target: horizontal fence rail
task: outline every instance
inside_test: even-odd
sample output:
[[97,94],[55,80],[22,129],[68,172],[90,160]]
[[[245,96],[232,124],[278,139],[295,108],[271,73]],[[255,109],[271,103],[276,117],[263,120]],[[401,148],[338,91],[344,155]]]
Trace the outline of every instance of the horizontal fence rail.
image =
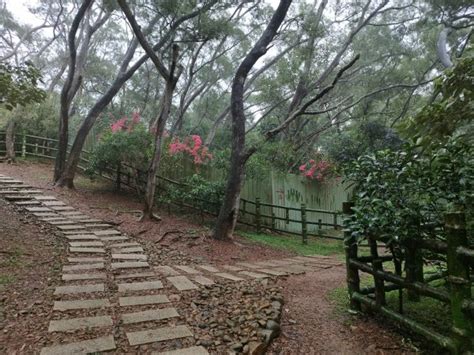
[[[444,230],[446,234],[446,241],[424,238],[414,238],[400,242],[404,255],[397,260],[391,255],[379,255],[379,239],[375,236],[367,236],[371,255],[359,255],[358,250],[359,244],[349,229],[344,231],[345,239],[347,286],[350,298],[350,308],[357,312],[366,309],[383,315],[401,324],[406,328],[427,338],[453,354],[470,353],[474,350],[474,303],[472,291],[472,274],[474,270],[474,246],[470,245],[467,236],[464,213],[447,213],[445,217]],[[405,311],[404,289],[406,293],[406,298],[413,302],[419,302],[421,296],[431,298],[446,305],[450,312],[450,318],[452,333],[442,334],[434,328],[415,320]],[[423,251],[438,254],[438,259],[444,260],[446,271],[424,272],[424,265]],[[360,287],[360,272],[372,275],[374,286]],[[386,293],[398,290],[398,306],[389,306],[386,297]],[[352,204],[345,203],[343,209],[348,215],[352,214]],[[389,264],[386,268],[384,263],[393,263],[393,269]],[[448,287],[439,282],[444,281]],[[403,259],[405,266],[401,268]]]
[[[323,234],[323,229],[341,230],[342,226],[341,212],[309,208],[302,202],[298,208],[291,206],[284,206],[262,202],[258,197],[253,201],[242,197],[240,202],[238,222],[244,225],[254,227],[258,233],[264,229],[287,234],[301,236],[303,243],[307,243],[309,236],[341,240],[342,237]],[[23,158],[29,156],[50,159],[55,159],[58,143],[57,139],[49,138],[26,134],[15,134],[15,153]],[[126,187],[142,194],[146,185],[146,172],[126,164],[122,164],[117,169],[105,168],[98,172],[100,176],[114,182],[117,188]],[[220,203],[196,199],[192,201],[167,201],[168,204],[180,207],[185,207],[215,216],[218,214]],[[164,176],[157,175],[159,190],[163,191],[170,185],[181,188],[187,188],[186,184]],[[89,164],[90,152],[83,149],[78,169],[84,171]],[[0,131],[0,155],[4,155],[6,152],[4,131]],[[286,228],[291,223],[301,226],[297,230]]]

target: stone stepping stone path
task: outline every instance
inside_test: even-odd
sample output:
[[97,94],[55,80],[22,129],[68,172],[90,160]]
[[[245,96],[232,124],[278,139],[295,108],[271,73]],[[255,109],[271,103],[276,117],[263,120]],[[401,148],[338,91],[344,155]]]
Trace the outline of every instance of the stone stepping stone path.
[[116,345],[113,336],[108,336],[89,340],[81,341],[74,343],[63,345],[48,347],[42,349],[40,355],[55,355],[78,354],[85,354],[94,353],[116,349]]
[[123,283],[118,284],[118,292],[143,291],[141,290],[153,290],[162,289],[163,285],[161,281],[145,281],[145,282]]
[[140,323],[150,321],[158,321],[166,319],[180,316],[175,308],[164,308],[162,309],[152,309],[144,311],[138,312],[121,314],[123,315],[121,317],[124,324]]
[[87,293],[100,292],[104,292],[105,288],[104,284],[87,284],[89,285],[67,286],[59,286],[55,288],[55,290],[54,295],[69,294]]
[[[301,256],[279,260],[269,260],[250,263],[242,262],[231,265],[211,265],[207,264],[185,265],[163,265],[150,267],[147,256],[142,246],[103,221],[86,215],[63,202],[17,180],[0,174],[0,197],[13,202],[16,207],[23,210],[60,231],[68,245],[67,265],[63,265],[62,283],[54,288],[53,318],[50,322],[48,333],[64,333],[66,338],[51,337],[50,346],[43,348],[39,354],[84,354],[115,350],[119,352],[115,338],[121,334],[127,339],[130,346],[136,346],[134,353],[144,353],[178,355],[203,355],[209,353],[203,346],[194,346],[178,349],[180,341],[168,341],[184,338],[193,339],[193,334],[181,316],[179,310],[171,306],[170,300],[165,293],[171,288],[180,292],[193,292],[201,285],[205,286],[220,282],[242,282],[246,280],[297,274],[343,265],[323,256]],[[75,337],[75,331],[82,332],[92,328],[103,328],[108,331],[102,336],[85,340]],[[165,341],[165,352],[141,351],[139,345]],[[155,326],[156,322],[168,322],[168,318],[173,326]],[[88,316],[77,316],[80,311],[89,312]],[[93,310],[102,312],[91,316]],[[160,305],[169,306],[165,308],[155,308]]]
[[113,319],[109,316],[97,316],[95,317],[90,317],[74,318],[62,320],[52,320],[49,325],[48,332],[65,332],[73,330],[78,330],[91,328],[98,327],[113,326]]
[[205,348],[201,346],[195,346],[187,348],[178,350],[176,350],[157,353],[152,353],[152,355],[205,355],[209,354]]
[[174,276],[170,277],[167,277],[167,280],[179,291],[197,289],[198,287],[193,283],[185,276]]
[[169,340],[183,338],[188,337],[192,337],[193,335],[187,326],[180,325],[175,327],[166,327],[150,330],[131,332],[125,333],[129,341],[130,345],[138,345]]

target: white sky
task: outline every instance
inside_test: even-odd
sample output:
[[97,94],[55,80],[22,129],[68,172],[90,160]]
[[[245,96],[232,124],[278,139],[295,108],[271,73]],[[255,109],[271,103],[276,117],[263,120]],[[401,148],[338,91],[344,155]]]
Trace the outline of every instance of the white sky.
[[[6,4],[7,9],[12,13],[17,21],[21,23],[26,24],[36,25],[42,23],[42,19],[37,17],[28,10],[28,7],[36,5],[39,2],[36,0],[4,0]],[[277,0],[267,0],[267,2],[271,4],[273,8],[277,8],[279,1]]]
[[36,5],[39,2],[36,0],[5,0],[6,6],[9,11],[13,14],[15,19],[19,22],[25,24],[30,24],[34,25],[42,23],[41,19],[37,17],[28,10],[28,7]]

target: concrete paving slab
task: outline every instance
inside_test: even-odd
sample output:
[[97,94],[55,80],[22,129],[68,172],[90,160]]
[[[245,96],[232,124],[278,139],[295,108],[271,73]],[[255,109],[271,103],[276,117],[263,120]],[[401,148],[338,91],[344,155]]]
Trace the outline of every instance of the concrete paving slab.
[[87,273],[83,274],[63,274],[62,276],[62,280],[65,281],[87,280],[102,279],[106,279],[107,277],[105,273]]
[[71,265],[67,265],[63,266],[63,272],[75,271],[82,270],[101,269],[105,268],[104,267],[104,263],[102,262],[98,262],[100,263],[86,263]]
[[146,322],[151,321],[157,321],[175,317],[180,317],[176,309],[172,307],[169,308],[154,309],[138,312],[122,314],[121,316],[123,324],[129,324]]
[[244,279],[228,273],[215,273],[214,275],[218,276],[222,278],[228,279],[234,281],[243,281]]
[[212,273],[218,272],[221,270],[219,270],[213,266],[209,265],[197,265],[198,268],[205,270]]
[[97,338],[64,345],[59,345],[50,347],[46,347],[42,349],[40,355],[72,355],[96,353],[104,351],[112,350],[116,349],[115,342],[113,336],[107,336],[105,337]]
[[69,249],[71,253],[105,253],[105,251],[103,248],[81,247],[83,248],[76,247],[70,247]]
[[268,278],[269,276],[270,275],[255,272],[245,271],[240,271],[239,274],[247,276],[258,279],[264,278]]
[[130,306],[146,305],[157,304],[170,303],[170,301],[166,295],[160,295],[162,294],[158,295],[135,296],[123,297],[119,297],[119,305],[123,307]]
[[69,257],[68,260],[68,262],[73,263],[87,263],[104,262],[104,258],[102,257]]
[[162,289],[163,285],[161,281],[147,281],[143,282],[125,283],[118,284],[118,291],[121,292],[133,291],[148,290]]
[[193,268],[186,265],[173,265],[173,267],[181,270],[189,274],[200,274],[201,272]]
[[64,332],[73,330],[88,329],[98,327],[113,326],[113,319],[109,316],[97,316],[95,317],[87,317],[75,318],[60,320],[52,320],[49,325],[48,332]]
[[171,277],[167,277],[167,279],[177,290],[182,291],[196,289],[198,289],[198,286],[197,286],[193,283],[185,276],[173,276]]
[[132,253],[128,254],[112,254],[112,259],[121,260],[147,260],[147,255],[141,254],[135,254]]
[[198,283],[202,285],[213,285],[214,283],[214,281],[201,275],[197,275],[193,277],[193,280]]
[[182,338],[187,337],[192,337],[193,335],[189,328],[182,325],[174,327],[165,327],[156,329],[125,333],[131,346],[138,345],[169,340]]
[[55,301],[54,303],[53,310],[63,311],[81,309],[89,309],[96,308],[111,307],[110,303],[108,299],[87,299],[89,300],[84,300],[62,301]]
[[158,352],[152,352],[151,355],[209,355],[209,353],[204,347],[200,346],[194,346],[186,348],[173,350],[172,351]]
[[101,241],[95,240],[97,241],[90,241],[82,242],[84,241],[76,242],[69,242],[69,245],[72,247],[103,247],[104,245],[105,244]]
[[160,265],[153,268],[156,270],[160,273],[165,276],[179,276],[180,274],[180,273],[169,266],[165,265]]
[[148,262],[140,261],[135,262],[131,261],[125,262],[112,262],[111,264],[111,268],[114,269],[121,269],[140,268],[148,268],[149,266]]
[[104,292],[105,288],[104,284],[88,284],[88,285],[66,286],[57,286],[55,289],[54,295],[69,294],[89,293],[98,292]]

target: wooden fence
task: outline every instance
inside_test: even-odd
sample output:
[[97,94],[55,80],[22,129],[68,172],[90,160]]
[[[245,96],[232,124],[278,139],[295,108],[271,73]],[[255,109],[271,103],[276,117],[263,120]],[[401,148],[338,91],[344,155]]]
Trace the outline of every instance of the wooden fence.
[[[361,311],[362,307],[381,314],[401,324],[410,330],[424,336],[450,352],[455,354],[466,353],[474,351],[474,301],[472,293],[472,286],[471,273],[474,269],[474,250],[468,243],[466,228],[465,217],[463,213],[450,213],[445,216],[444,228],[446,235],[446,241],[415,238],[408,243],[403,243],[405,263],[405,272],[402,271],[401,262],[393,259],[392,255],[378,255],[380,242],[375,236],[368,237],[370,256],[359,256],[357,243],[350,231],[345,231],[345,241],[347,276],[347,282],[352,311]],[[407,290],[407,297],[411,300],[416,302],[420,296],[427,297],[443,302],[448,306],[451,314],[451,334],[442,334],[430,327],[414,320],[404,313],[404,307],[403,290]],[[441,255],[441,259],[446,259],[447,273],[439,272],[426,276],[423,271],[424,266],[422,254],[423,250]],[[386,293],[398,290],[398,310],[388,306],[386,300]],[[361,288],[359,272],[367,273],[373,276],[373,286]],[[447,281],[448,287],[436,287],[430,283],[441,278]],[[384,270],[384,265],[388,262],[394,262],[395,273]],[[351,213],[351,205],[346,203],[343,209],[345,213]]]
[[[287,195],[298,197],[292,201],[291,197],[285,200],[286,205],[280,205],[261,201],[261,197],[256,197],[252,200],[244,195],[241,199],[238,222],[245,225],[254,227],[258,233],[264,229],[301,236],[303,243],[307,242],[309,236],[321,236],[327,238],[342,240],[339,236],[323,233],[322,229],[340,230],[342,226],[341,211],[314,208],[308,207],[303,197],[304,193],[299,192],[293,187],[293,192]],[[15,152],[22,157],[31,156],[50,159],[54,159],[57,151],[57,140],[33,135],[17,134],[15,138]],[[125,186],[142,194],[146,183],[146,173],[130,166],[123,165],[118,169],[104,169],[100,175],[105,178],[114,182],[119,189]],[[208,201],[178,201],[167,201],[168,204],[189,208],[212,215],[217,215],[219,204]],[[180,188],[186,188],[186,184],[176,180],[174,176],[158,176],[158,189],[165,190],[170,184]],[[83,170],[88,165],[90,152],[83,151],[81,157],[79,168]],[[0,131],[0,155],[5,154],[5,132]],[[318,199],[308,193],[308,201],[314,204]],[[325,194],[329,196],[330,189],[326,188]],[[309,189],[303,183],[303,189]],[[277,180],[272,174],[272,181]],[[251,182],[255,187],[259,185]]]

